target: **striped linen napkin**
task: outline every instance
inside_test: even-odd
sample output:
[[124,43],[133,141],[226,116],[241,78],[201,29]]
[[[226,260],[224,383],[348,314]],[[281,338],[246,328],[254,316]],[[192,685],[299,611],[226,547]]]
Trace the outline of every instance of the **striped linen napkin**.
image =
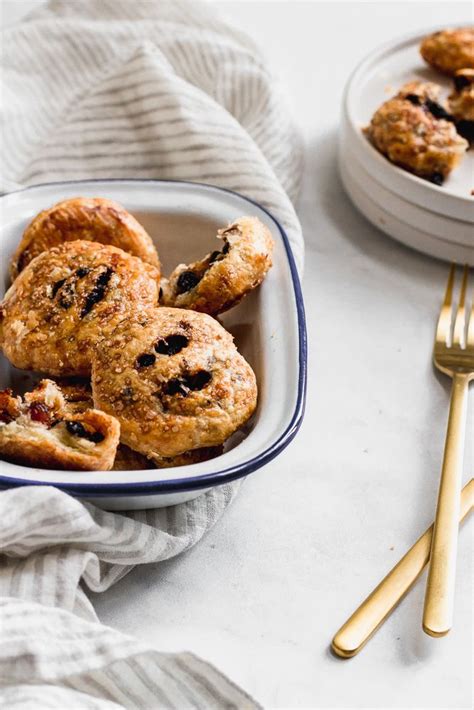
[[[6,192],[25,185],[68,179],[126,177],[182,179],[213,183],[245,194],[269,208],[286,227],[300,271],[303,263],[303,244],[299,225],[290,199],[296,196],[301,170],[300,145],[278,88],[251,40],[216,18],[214,8],[197,2],[134,0],[54,0],[3,33],[0,63],[1,135],[0,190]],[[102,511],[50,487],[25,487],[0,494],[0,707],[28,709],[49,708],[253,708],[259,705],[212,666],[189,653],[165,654],[100,624],[85,590],[104,591],[139,564],[169,559],[194,545],[217,522],[240,488],[239,482],[217,488],[190,502],[170,508],[121,514]]]

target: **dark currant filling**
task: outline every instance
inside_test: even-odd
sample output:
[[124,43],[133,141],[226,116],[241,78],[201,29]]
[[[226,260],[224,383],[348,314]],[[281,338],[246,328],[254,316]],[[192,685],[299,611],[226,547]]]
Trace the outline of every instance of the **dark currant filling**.
[[166,338],[161,339],[156,342],[155,347],[155,351],[160,354],[170,356],[174,355],[178,353],[187,346],[189,342],[188,338],[182,335],[177,334],[175,335],[171,335]]
[[459,75],[454,77],[454,83],[455,89],[459,92],[468,87],[474,80],[467,77],[463,75]]
[[443,119],[451,122],[455,122],[453,116],[447,112],[445,108],[438,103],[429,99],[427,99],[424,104],[424,107],[437,119]]
[[224,256],[228,254],[230,249],[230,245],[228,241],[224,239],[224,245],[221,251],[216,250],[212,252],[208,260],[210,265],[217,261],[221,260],[225,257]]
[[71,435],[86,439],[87,440],[97,444],[103,441],[105,437],[101,432],[95,431],[92,432],[86,429],[82,423],[75,421],[66,421],[66,426],[67,430]]
[[51,298],[54,299],[58,292],[66,282],[66,279],[61,279],[53,284]]
[[91,269],[86,267],[79,267],[69,279],[66,278],[59,280],[53,284],[52,289],[51,298],[54,299],[60,290],[61,292],[58,303],[62,308],[67,309],[73,305],[75,294],[75,283],[77,279],[83,278],[90,273]]
[[198,284],[202,277],[203,276],[199,276],[194,272],[189,270],[181,273],[177,280],[176,287],[176,291],[178,295],[185,293],[191,290]]
[[436,185],[441,186],[444,182],[444,177],[441,173],[437,172],[436,172],[425,178],[429,181]]
[[409,94],[404,97],[408,101],[413,105],[418,106],[422,106],[422,108],[431,113],[435,118],[439,119],[443,119],[454,123],[454,119],[452,115],[446,111],[446,109],[437,102],[430,99],[423,100],[418,95],[414,94]]
[[152,366],[156,361],[156,356],[152,354],[145,353],[137,357],[135,365],[135,369],[140,369]]
[[228,253],[230,249],[230,245],[226,239],[225,243],[221,251],[214,251],[204,260],[205,266],[198,274],[196,271],[189,270],[183,271],[178,277],[176,284],[176,292],[178,296],[193,289],[201,280],[209,267],[217,261],[222,260]]
[[167,395],[175,395],[179,394],[186,397],[190,391],[199,391],[206,387],[212,379],[212,374],[205,370],[201,370],[195,373],[187,375],[181,378],[175,378],[169,381],[164,385],[163,392]]
[[29,252],[26,248],[20,255],[17,261],[17,268],[18,272],[22,271],[26,264],[26,262],[29,257]]
[[474,142],[474,120],[461,120],[456,123],[456,127],[459,134],[469,141],[470,143]]
[[84,305],[81,312],[81,318],[84,318],[92,309],[99,302],[105,297],[106,289],[114,272],[112,268],[107,267],[106,270],[99,275],[93,288],[86,297]]
[[57,303],[64,309],[68,309],[74,304],[75,290],[75,283],[66,283],[61,289],[61,293]]
[[[101,432],[88,430],[82,423],[75,421],[66,421],[61,418],[53,418],[54,411],[43,402],[39,401],[35,401],[28,405],[27,409],[27,413],[31,421],[41,425],[46,429],[52,429],[63,421],[69,434],[82,438],[97,444],[103,441],[105,437]],[[0,391],[0,398],[3,406],[0,406],[0,423],[9,424],[16,420],[21,413],[21,410],[13,412],[6,401],[4,405],[5,397],[12,401],[12,394],[11,390]]]

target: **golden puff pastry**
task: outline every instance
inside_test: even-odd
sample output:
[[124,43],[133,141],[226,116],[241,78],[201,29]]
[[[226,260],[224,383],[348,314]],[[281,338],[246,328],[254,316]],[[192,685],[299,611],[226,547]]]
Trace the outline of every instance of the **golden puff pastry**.
[[465,68],[474,68],[474,26],[451,29],[436,32],[424,38],[420,46],[420,52],[424,60],[435,69],[449,75],[453,75],[459,70]]
[[440,88],[433,83],[411,82],[402,87],[398,94],[384,103],[375,113],[366,131],[368,137],[375,147],[393,163],[420,177],[440,185],[461,160],[469,144],[457,133],[452,117],[439,101]]
[[[197,449],[187,452],[175,457],[161,458],[154,461],[131,449],[124,444],[119,444],[117,450],[112,470],[143,470],[157,468],[167,468],[188,465],[208,460],[222,453],[223,446]],[[88,381],[75,378],[63,378],[55,382],[60,388],[65,399],[69,410],[75,412],[83,412],[94,407],[91,387]]]
[[461,69],[454,75],[454,89],[448,98],[449,109],[455,120],[458,132],[472,144],[474,141],[474,69]]
[[[119,444],[117,450],[112,470],[143,470],[157,468],[166,468],[187,465],[204,461],[221,454],[223,449],[222,447],[203,448],[187,452],[176,457],[162,458],[154,461],[131,449],[124,444]],[[58,383],[71,411],[82,412],[94,406],[90,384],[85,382],[64,379]]]
[[234,346],[233,337],[208,315],[180,309],[161,307],[145,314],[133,322],[122,323],[94,354],[92,385],[95,406],[116,417],[121,422],[121,441],[132,449],[166,466],[178,464],[169,459],[185,454],[188,463],[193,450],[220,446],[228,437],[245,423],[255,410],[257,399],[257,388],[254,372]]
[[238,303],[243,296],[261,283],[272,264],[273,241],[269,230],[261,221],[254,217],[242,217],[226,228],[219,230],[217,236],[225,242],[222,250],[210,253],[200,261],[187,265],[181,264],[175,269],[167,280],[163,279],[161,286],[162,292],[160,300],[163,305],[189,309],[215,315],[222,313]]
[[104,338],[121,320],[129,318],[138,308],[154,308],[158,299],[158,285],[155,268],[117,248],[86,241],[76,241],[63,244],[39,255],[22,271],[8,291],[0,305],[0,344],[6,357],[18,368],[33,370],[54,376],[76,375],[85,376],[90,375],[92,354]]
[[61,201],[50,208],[39,213],[27,227],[11,262],[10,269],[12,280],[39,254],[65,242],[81,240],[92,241],[120,248],[154,266],[159,272],[160,266],[158,255],[151,238],[137,220],[119,204],[111,200],[103,198],[89,198],[80,197]]
[[82,412],[71,411],[61,391],[52,380],[42,380],[39,386],[22,398],[13,396],[11,390],[0,391],[0,457],[11,462],[43,468],[85,471],[100,470],[111,470],[114,461],[120,435],[120,426],[116,418],[94,409],[88,409]]

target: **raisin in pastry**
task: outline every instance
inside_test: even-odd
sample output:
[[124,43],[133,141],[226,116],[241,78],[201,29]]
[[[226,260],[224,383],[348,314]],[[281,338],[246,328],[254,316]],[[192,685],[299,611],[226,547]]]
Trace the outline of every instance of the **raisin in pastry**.
[[86,241],[77,241],[63,244],[39,255],[18,276],[0,304],[0,344],[6,357],[18,368],[34,370],[54,376],[75,375],[86,376],[90,374],[92,353],[106,334],[122,320],[127,318],[139,308],[153,308],[158,301],[158,285],[155,268],[119,249]]
[[458,132],[472,144],[474,143],[474,69],[461,69],[454,75],[454,89],[448,98],[449,109],[455,120]]
[[454,75],[459,69],[468,68],[474,69],[474,26],[454,29],[448,29],[434,33],[424,38],[420,46],[420,52],[423,58],[429,65],[442,72],[449,75]]
[[216,315],[225,311],[238,303],[244,295],[259,285],[263,280],[272,263],[273,240],[267,227],[255,217],[242,217],[226,228],[218,231],[218,236],[224,243],[221,250],[210,253],[200,261],[188,265],[180,264],[173,272],[168,280],[163,280],[161,301],[163,305],[189,309]]
[[22,398],[13,396],[11,390],[0,391],[0,458],[14,463],[44,468],[72,470],[111,470],[114,461],[120,434],[120,426],[116,418],[94,409],[88,409],[82,412],[71,411],[61,391],[52,380],[42,380],[39,386]]
[[64,242],[82,240],[97,242],[118,247],[152,265],[159,270],[160,265],[158,255],[150,237],[137,220],[120,205],[110,200],[102,198],[73,198],[61,202],[37,215],[26,229],[11,262],[10,269],[12,280],[27,266],[30,261],[41,253]]
[[[198,449],[220,446],[228,437],[246,422],[256,408],[257,390],[254,372],[235,347],[232,336],[208,315],[185,310],[162,307],[149,312],[132,322],[122,323],[94,354],[92,385],[95,406],[116,417],[121,422],[121,441],[131,448],[154,460],[157,465],[177,465],[169,459]],[[186,458],[193,457],[193,453],[187,453]]]
[[433,83],[411,82],[402,87],[398,94],[384,103],[375,113],[366,132],[373,145],[393,163],[418,176],[441,186],[447,176],[460,161],[468,146],[467,142],[457,133],[453,118],[439,101],[440,88]]

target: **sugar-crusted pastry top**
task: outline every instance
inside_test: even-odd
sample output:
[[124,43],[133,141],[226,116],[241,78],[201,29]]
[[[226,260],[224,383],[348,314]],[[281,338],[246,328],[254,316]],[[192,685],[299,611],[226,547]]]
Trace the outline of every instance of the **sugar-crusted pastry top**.
[[103,338],[122,320],[131,316],[137,309],[154,307],[158,300],[158,283],[156,269],[118,248],[85,241],[64,243],[37,256],[18,276],[0,304],[0,344],[6,356],[17,368],[33,370],[55,376],[90,374],[93,350],[99,346]]
[[94,405],[117,417],[121,424],[122,441],[131,448],[157,460],[178,456],[190,450],[219,446],[250,417],[256,407],[257,393],[255,376],[250,366],[238,352],[231,336],[218,322],[208,315],[185,310],[162,307],[146,313],[132,322],[122,323],[94,354],[92,378]]
[[440,89],[437,85],[427,82],[410,82],[402,87],[397,95],[385,102],[375,113],[366,131],[368,137],[375,147],[392,162],[419,176],[440,185],[461,159],[469,145],[457,132],[452,118],[439,99]]
[[468,68],[474,69],[474,26],[459,28],[447,29],[434,33],[424,38],[420,46],[420,51],[421,55],[426,62],[436,69],[448,75],[454,75],[459,69]]
[[44,251],[68,241],[87,240],[118,247],[152,265],[159,271],[160,264],[157,252],[150,237],[140,223],[126,210],[119,204],[111,200],[103,198],[87,198],[79,197],[62,201],[38,214],[27,227],[10,264],[12,280],[27,266],[30,261]]

